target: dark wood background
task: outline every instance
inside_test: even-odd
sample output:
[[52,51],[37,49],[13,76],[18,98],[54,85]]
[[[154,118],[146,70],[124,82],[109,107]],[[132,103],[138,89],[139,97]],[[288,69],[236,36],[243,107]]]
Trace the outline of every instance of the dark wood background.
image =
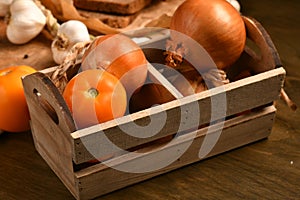
[[[300,111],[292,112],[281,100],[277,100],[276,105],[278,112],[272,132],[269,138],[188,166],[166,174],[104,196],[100,199],[106,200],[119,199],[137,199],[141,200],[170,199],[186,199],[190,200],[209,199],[287,199],[293,200],[300,199]],[[35,150],[30,132],[23,133],[5,133],[0,136],[0,199],[10,200],[19,199],[26,199],[35,200],[39,199],[60,200],[73,199],[72,196]],[[269,33],[280,55],[287,74],[284,88],[291,98],[300,106],[300,0],[259,0],[241,0],[242,11],[243,15],[255,17],[265,28]],[[23,63],[33,64],[39,69],[45,68],[52,61],[46,59],[37,63],[34,58],[37,53],[41,56],[50,53],[47,43],[41,41],[35,50],[28,51],[29,47],[18,47],[18,53],[15,46],[11,47],[4,36],[4,27],[3,22],[0,26],[0,66],[3,67],[8,64]],[[40,37],[36,41],[44,40]],[[29,58],[24,58],[25,54]]]

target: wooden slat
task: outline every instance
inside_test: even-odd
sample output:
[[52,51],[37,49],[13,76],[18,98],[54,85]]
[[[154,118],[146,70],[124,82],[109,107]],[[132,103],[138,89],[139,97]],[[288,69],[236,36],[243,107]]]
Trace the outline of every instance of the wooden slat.
[[[108,161],[103,164],[98,164],[75,173],[76,178],[78,179],[77,183],[80,191],[80,199],[90,199],[141,181],[195,162],[201,160],[198,155],[199,154],[199,150],[207,134],[207,128],[204,128],[197,131],[185,135],[179,136],[177,141],[172,145],[161,148],[155,149],[149,152],[136,155],[134,152]],[[265,138],[270,134],[276,109],[272,106],[270,106],[262,110],[238,117],[232,119],[225,122],[224,128],[215,146],[209,154],[205,158],[242,146],[261,139]],[[151,171],[147,173],[129,173],[120,171],[106,166],[106,165],[120,168],[135,168],[135,170],[140,171],[152,164],[154,168],[157,162],[163,162],[176,152],[181,151],[184,144],[191,141],[193,141],[191,145],[181,158],[176,160],[170,165],[155,171]],[[219,131],[217,123],[216,125],[215,132],[211,132],[208,134],[214,134]],[[138,161],[138,164],[133,162]]]
[[[217,108],[217,112],[222,109],[226,109],[226,116],[230,116],[244,111],[270,103],[277,99],[279,96],[285,75],[285,71],[282,67],[225,85],[223,89],[219,87],[193,95],[169,102],[161,105],[165,112],[161,112],[158,106],[125,116],[116,120],[110,121],[81,130],[79,130],[71,134],[74,140],[75,145],[74,156],[74,162],[78,164],[84,162],[94,159],[94,155],[100,157],[111,155],[119,151],[117,148],[112,149],[109,145],[107,146],[103,145],[108,138],[121,149],[129,149],[135,146],[149,142],[178,132],[179,124],[183,131],[193,128],[198,125],[208,124],[211,120],[211,102],[212,98],[217,98],[226,94],[226,101],[224,106],[219,104],[220,108]],[[146,127],[149,123],[149,115],[154,119],[166,119],[163,127],[155,136],[144,138],[134,137],[121,130],[129,130],[133,132],[139,132],[136,124]],[[147,132],[151,132],[151,130],[145,128],[140,131],[141,136]],[[215,116],[214,121],[224,117],[220,111],[220,116]],[[184,114],[181,118],[181,112]],[[199,120],[194,120],[199,118]]]

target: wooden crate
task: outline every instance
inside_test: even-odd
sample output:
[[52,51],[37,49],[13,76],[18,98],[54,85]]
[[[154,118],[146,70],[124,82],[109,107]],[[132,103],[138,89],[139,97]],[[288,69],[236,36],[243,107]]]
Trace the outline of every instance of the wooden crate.
[[[114,120],[76,131],[72,117],[61,94],[46,74],[55,69],[49,69],[24,77],[23,83],[31,117],[31,127],[36,149],[76,199],[89,199],[106,194],[113,191],[198,161],[268,137],[271,131],[276,110],[272,103],[279,97],[284,81],[285,73],[276,50],[269,36],[260,24],[254,19],[243,16],[247,30],[247,38],[254,43],[262,56],[258,55],[251,45],[247,45],[240,59],[228,74],[232,76],[238,73],[239,66],[254,66],[255,75],[232,82],[224,86],[222,91],[218,87],[197,94],[185,97],[163,104],[164,112],[157,110],[150,113],[149,109],[144,110],[122,117],[118,123]],[[143,138],[134,137],[124,133],[121,128],[134,129],[137,124],[146,126],[149,121],[149,117],[159,118],[163,115],[167,118],[164,126],[159,133],[151,137]],[[214,123],[207,125],[211,120],[211,99],[226,94],[226,119],[215,119]],[[135,149],[125,153],[109,147],[99,147],[99,141],[103,141],[107,138],[111,139],[115,145],[122,149]],[[178,124],[183,125],[182,134],[178,135],[168,144],[152,142],[176,134],[178,130]],[[94,158],[94,152],[100,155],[110,155],[112,156],[98,163],[86,163]],[[199,117],[198,126],[193,128],[193,117]],[[149,72],[161,79],[154,68],[150,68]],[[212,148],[203,149],[203,144],[213,143]],[[195,105],[200,109],[201,113],[192,111]],[[118,169],[127,169],[140,173],[126,172]],[[165,166],[159,166],[160,163],[166,163],[169,159],[169,163]],[[172,86],[166,83],[167,89],[172,90]],[[179,158],[170,160],[170,156],[177,156]],[[156,167],[158,170],[150,170]],[[146,169],[150,169],[146,172],[142,172]]]

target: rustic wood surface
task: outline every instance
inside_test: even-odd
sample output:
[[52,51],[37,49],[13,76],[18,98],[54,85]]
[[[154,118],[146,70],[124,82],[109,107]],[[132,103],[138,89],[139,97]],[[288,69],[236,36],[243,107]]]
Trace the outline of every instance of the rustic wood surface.
[[[118,191],[99,198],[104,200],[121,199],[196,199],[290,199],[295,200],[300,198],[300,117],[299,110],[293,113],[280,99],[276,103],[277,113],[273,129],[269,138],[244,147],[200,162]],[[0,199],[34,199],[73,199],[71,194],[60,181],[41,157],[36,152],[30,131],[23,133],[5,133],[0,136],[1,165],[0,170]],[[299,105],[300,101],[300,50],[299,46],[300,24],[299,14],[300,4],[297,0],[282,1],[278,0],[271,1],[265,0],[260,1],[248,0],[241,0],[242,12],[257,19],[269,33],[280,55],[287,73],[285,89],[291,98]],[[39,45],[36,49],[28,51],[28,45],[15,46],[10,44],[3,35],[5,26],[1,22],[0,27],[0,68],[14,64],[31,64],[39,70],[49,66],[52,61],[49,57],[50,53],[47,42],[43,36],[39,36],[35,41]]]

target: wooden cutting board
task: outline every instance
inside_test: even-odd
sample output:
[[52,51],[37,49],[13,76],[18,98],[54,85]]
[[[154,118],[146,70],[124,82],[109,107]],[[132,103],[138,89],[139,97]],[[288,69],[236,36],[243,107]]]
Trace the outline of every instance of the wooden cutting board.
[[83,9],[92,11],[96,11],[108,13],[114,13],[126,15],[131,14],[133,14],[139,11],[150,4],[152,0],[74,0],[74,4],[76,8]]

